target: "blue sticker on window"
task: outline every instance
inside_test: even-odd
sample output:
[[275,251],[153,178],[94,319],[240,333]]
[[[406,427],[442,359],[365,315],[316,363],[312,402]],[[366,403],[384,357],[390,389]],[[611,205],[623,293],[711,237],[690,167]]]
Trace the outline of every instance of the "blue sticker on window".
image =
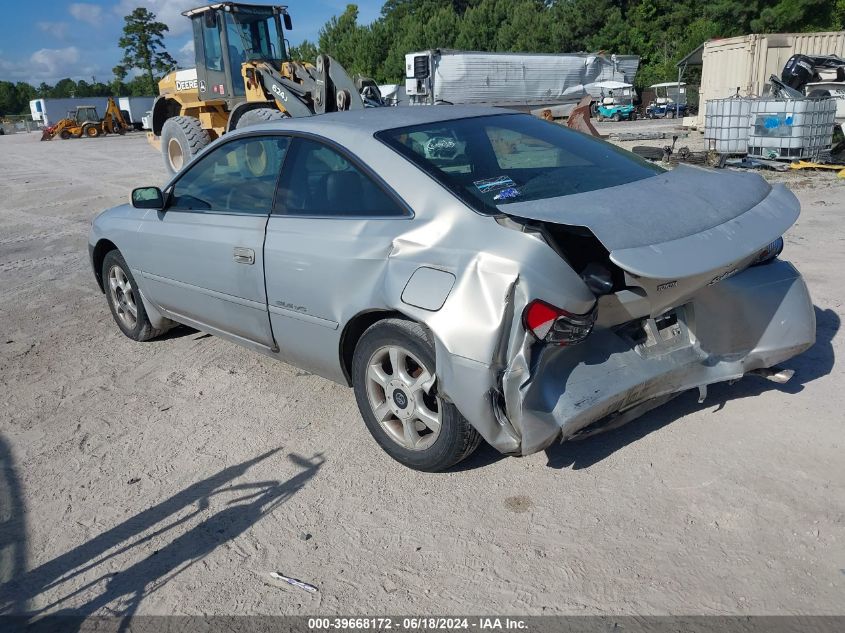
[[497,201],[512,199],[519,197],[520,193],[515,187],[509,187],[500,191],[494,196],[494,200]]
[[504,189],[515,187],[514,181],[507,176],[498,177],[474,181],[473,183],[479,191],[483,194],[495,192]]

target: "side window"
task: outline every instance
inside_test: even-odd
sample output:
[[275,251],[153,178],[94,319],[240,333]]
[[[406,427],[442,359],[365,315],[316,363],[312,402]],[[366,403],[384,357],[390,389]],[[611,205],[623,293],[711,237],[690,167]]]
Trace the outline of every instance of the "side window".
[[405,211],[371,179],[335,150],[315,141],[300,138],[294,140],[281,177],[274,213],[289,215],[308,215],[345,217],[354,216],[406,216]]
[[220,146],[191,166],[185,174],[174,184],[168,208],[174,209],[260,214],[267,214],[271,209],[278,176],[289,144],[289,138],[280,136],[241,138]]
[[220,33],[215,11],[208,11],[202,15],[203,27],[203,44],[205,61],[206,67],[210,70],[219,71],[223,71],[223,60],[220,42]]

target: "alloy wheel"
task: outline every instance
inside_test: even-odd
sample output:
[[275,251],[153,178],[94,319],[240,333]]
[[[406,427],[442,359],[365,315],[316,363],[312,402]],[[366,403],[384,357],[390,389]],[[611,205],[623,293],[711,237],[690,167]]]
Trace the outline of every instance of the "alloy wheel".
[[436,441],[441,429],[441,406],[434,389],[436,375],[429,371],[417,357],[399,345],[388,345],[375,351],[370,358],[367,367],[366,390],[369,404],[377,421],[391,439],[405,449],[419,451],[427,449]]
[[114,265],[109,271],[108,278],[110,297],[116,313],[119,319],[128,330],[133,330],[136,326],[138,318],[137,302],[135,292],[131,281],[120,266]]

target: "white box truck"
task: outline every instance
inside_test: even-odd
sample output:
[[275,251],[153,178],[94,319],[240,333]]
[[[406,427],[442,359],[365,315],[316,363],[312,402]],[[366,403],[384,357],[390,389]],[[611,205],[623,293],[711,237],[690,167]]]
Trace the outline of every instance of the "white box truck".
[[605,55],[585,53],[548,54],[474,52],[440,49],[433,49],[406,54],[406,91],[410,105],[429,104],[470,104],[502,106],[531,111],[551,108],[555,116],[563,116],[586,94],[599,98],[602,91],[593,84],[610,81],[632,84],[639,65],[639,57],[631,55]]
[[142,120],[148,112],[152,109],[155,98],[150,96],[133,96],[131,97],[119,97],[118,102],[118,106],[126,118],[128,113],[129,121],[137,130],[150,128],[144,128]]

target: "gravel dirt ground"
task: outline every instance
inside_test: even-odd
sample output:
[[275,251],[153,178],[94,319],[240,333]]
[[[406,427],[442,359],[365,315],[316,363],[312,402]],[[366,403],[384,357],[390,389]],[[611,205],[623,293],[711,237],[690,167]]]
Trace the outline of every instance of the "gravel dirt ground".
[[[818,341],[811,350],[787,364],[797,375],[784,387],[756,378],[712,388],[704,405],[690,392],[622,429],[525,458],[504,458],[485,445],[456,472],[432,475],[407,470],[390,460],[366,433],[351,390],[184,327],[155,342],[136,344],[119,333],[90,270],[85,239],[91,221],[100,210],[125,201],[131,187],[166,181],[161,159],[141,135],[39,143],[37,134],[0,136],[0,532],[0,613],[73,611],[80,614],[253,614],[380,613],[415,614],[845,614],[845,380],[835,360],[842,355],[845,284],[845,183],[831,174],[778,174],[801,198],[804,214],[786,236],[785,254],[804,272],[817,307]],[[272,570],[318,586],[316,594],[268,581]]]

